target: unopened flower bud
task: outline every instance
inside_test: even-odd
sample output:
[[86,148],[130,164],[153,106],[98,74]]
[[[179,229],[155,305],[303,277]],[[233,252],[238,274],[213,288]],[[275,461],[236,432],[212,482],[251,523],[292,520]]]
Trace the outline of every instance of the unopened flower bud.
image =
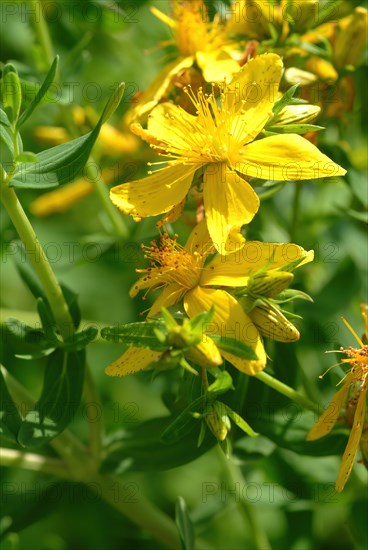
[[272,119],[272,125],[279,125],[303,123],[308,123],[314,120],[319,114],[321,110],[319,106],[306,104],[299,105],[289,105],[282,109],[279,114]]
[[249,315],[261,334],[273,340],[281,342],[290,342],[297,341],[300,337],[300,333],[296,328],[283,314],[278,308],[269,303],[264,302],[252,309]]
[[270,298],[276,296],[288,287],[294,277],[292,273],[280,271],[274,272],[266,272],[258,274],[252,277],[251,278],[248,284],[248,288],[249,292],[255,295],[262,296]]
[[204,336],[201,342],[196,345],[189,348],[185,353],[186,357],[197,365],[206,368],[212,368],[221,365],[223,361],[219,350],[212,339],[208,336]]
[[207,405],[204,417],[208,427],[211,431],[218,441],[223,441],[226,439],[227,435],[231,428],[230,420],[226,413],[225,407],[219,402],[215,402]]
[[8,63],[3,69],[2,84],[2,93],[4,109],[11,123],[15,124],[19,116],[22,99],[22,93],[21,86],[18,74],[14,66]]

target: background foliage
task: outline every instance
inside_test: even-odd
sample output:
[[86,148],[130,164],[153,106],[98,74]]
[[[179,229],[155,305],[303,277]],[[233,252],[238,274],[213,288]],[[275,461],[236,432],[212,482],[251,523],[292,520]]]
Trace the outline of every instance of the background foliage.
[[[366,548],[368,543],[365,522],[367,507],[364,467],[355,466],[347,488],[341,496],[334,491],[334,482],[348,433],[343,430],[313,444],[305,442],[305,434],[317,418],[257,381],[231,370],[238,391],[228,401],[262,436],[253,440],[233,426],[233,448],[246,480],[226,477],[221,452],[209,436],[198,451],[196,445],[200,425],[193,422],[190,431],[168,448],[159,438],[167,424],[168,406],[179,381],[174,375],[154,378],[147,372],[122,379],[105,377],[104,368],[121,354],[123,346],[98,341],[88,346],[88,360],[100,391],[106,423],[111,435],[108,447],[111,451],[104,467],[118,469],[133,501],[143,493],[173,517],[177,496],[183,496],[198,535],[217,548],[251,548],[253,543],[241,497],[247,499],[274,548],[291,548],[296,550]],[[323,406],[327,404],[343,371],[338,366],[321,380],[317,377],[336,359],[323,351],[353,344],[352,337],[339,319],[342,314],[360,334],[363,329],[358,305],[367,299],[367,249],[364,216],[368,203],[364,170],[367,121],[365,66],[353,73],[356,93],[354,110],[339,121],[329,120],[318,147],[349,171],[346,179],[304,183],[299,211],[295,214],[293,184],[287,184],[278,194],[265,201],[247,236],[266,241],[292,241],[316,252],[315,261],[296,274],[296,287],[312,295],[314,303],[298,303],[297,312],[302,315],[300,341],[294,344],[271,343],[268,350],[273,359],[269,371],[294,388],[303,385],[310,399]],[[115,82],[126,81],[125,95],[113,121],[118,127],[134,94],[148,85],[165,61],[165,52],[156,45],[169,37],[163,24],[150,15],[148,2],[61,1],[49,3],[48,23],[55,50],[60,56],[59,93],[62,105],[92,106],[100,114]],[[139,242],[147,243],[157,234],[151,218],[137,224],[128,220],[130,239],[116,243],[109,233],[109,226],[93,193],[64,212],[43,219],[28,213],[59,279],[77,293],[83,317],[82,326],[135,322],[148,303],[130,299],[127,290],[135,279],[135,269],[142,264]],[[162,548],[149,535],[123,518],[86,487],[77,483],[57,481],[49,475],[17,469],[3,469],[1,499],[5,516],[0,526],[8,535],[0,548],[54,550],[116,548]],[[25,81],[40,82],[50,66],[39,46],[24,2],[2,3],[2,61],[12,61]],[[15,261],[25,266],[26,258],[11,222],[4,213],[1,220],[2,322],[11,315],[35,326],[35,300],[20,277]],[[30,353],[26,345],[22,350],[9,331],[2,330],[1,362],[37,396],[40,392],[40,375],[46,367],[47,358],[25,361],[14,354]],[[24,127],[25,150],[37,152],[44,148],[34,134],[35,126],[63,126],[65,113],[56,101],[43,106]],[[115,156],[120,168],[116,184],[144,175],[150,154],[143,144],[138,152]],[[84,424],[102,411],[81,405],[71,427],[82,438]],[[19,194],[26,208],[40,192],[26,189]],[[176,227],[183,241],[189,230],[182,221]],[[119,444],[131,458],[123,462]],[[163,9],[164,1],[151,3]],[[188,386],[189,393],[197,390]]]

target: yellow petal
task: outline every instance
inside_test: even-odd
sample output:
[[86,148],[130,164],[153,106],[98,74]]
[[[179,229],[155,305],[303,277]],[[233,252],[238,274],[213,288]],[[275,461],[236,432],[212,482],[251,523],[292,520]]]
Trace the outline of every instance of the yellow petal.
[[345,174],[346,170],[321,153],[314,145],[299,135],[290,134],[271,136],[246,145],[243,149],[243,160],[236,164],[236,170],[248,177],[251,176],[267,180],[278,180],[283,181],[313,179],[327,177],[341,176]]
[[308,433],[307,438],[310,441],[318,439],[326,435],[330,432],[337,421],[338,420],[343,403],[351,382],[351,378],[350,373],[346,379],[343,387],[336,393],[329,406],[326,410],[321,416]]
[[217,50],[218,51],[197,52],[196,57],[197,62],[202,71],[203,76],[206,82],[217,82],[230,81],[233,74],[239,71],[240,67],[238,63],[229,56],[226,52]]
[[267,265],[267,270],[279,269],[298,259],[303,259],[298,266],[313,260],[313,251],[308,252],[298,245],[291,243],[280,244],[274,243],[265,243],[257,241],[246,241],[242,249],[226,256],[218,256],[211,261],[202,271],[200,282],[201,286],[213,285],[220,286],[245,286],[248,282],[248,277]]
[[230,109],[236,102],[239,111],[242,115],[244,128],[244,143],[251,141],[257,136],[272,115],[272,108],[277,98],[277,94],[283,66],[281,58],[277,54],[270,53],[259,55],[249,61],[234,77],[229,86],[223,101],[223,111]]
[[266,367],[266,355],[261,338],[258,331],[250,319],[236,300],[229,294],[223,290],[219,290],[204,288],[197,286],[186,294],[184,298],[184,306],[187,313],[190,318],[203,311],[208,311],[212,306],[216,306],[213,319],[207,328],[208,333],[218,334],[226,337],[239,339],[253,348],[258,357],[258,360],[246,360],[225,352],[220,351],[224,358],[233,364],[236,368],[245,373],[253,375]]
[[186,290],[180,285],[171,284],[165,288],[158,297],[153,304],[147,316],[148,320],[149,319],[156,316],[160,311],[161,307],[167,308],[174,304],[179,302]]
[[172,81],[173,77],[179,73],[182,69],[191,67],[195,58],[191,57],[186,57],[177,59],[163,68],[149,86],[141,95],[132,109],[128,111],[125,120],[128,125],[136,119],[142,117],[155,107],[161,99],[165,97]]
[[111,364],[105,369],[105,373],[110,376],[124,376],[135,373],[142,370],[152,363],[158,360],[162,354],[161,352],[157,352],[147,349],[131,347],[117,360]]
[[357,452],[365,420],[367,388],[364,390],[360,390],[360,393],[357,406],[354,417],[354,421],[345,451],[343,455],[336,483],[336,490],[341,493],[347,481],[352,469]]
[[182,165],[173,165],[158,171],[143,179],[123,184],[112,188],[110,192],[110,197],[113,203],[122,211],[135,217],[142,217],[153,216],[167,212],[184,199],[188,192],[192,182],[194,173],[198,167]]
[[215,252],[213,245],[212,240],[209,234],[206,221],[203,220],[195,226],[192,231],[185,245],[185,249],[193,255],[197,255],[198,254],[202,255],[204,259],[210,254]]
[[241,227],[251,221],[258,210],[259,206],[259,198],[251,186],[223,163],[207,165],[204,174],[204,179],[203,196],[208,230],[216,249],[222,254],[226,254],[240,248],[246,242],[240,232]]

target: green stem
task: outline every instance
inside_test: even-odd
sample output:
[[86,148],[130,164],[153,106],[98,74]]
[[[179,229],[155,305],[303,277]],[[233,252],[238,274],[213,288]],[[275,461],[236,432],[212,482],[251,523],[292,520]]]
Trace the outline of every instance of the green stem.
[[[91,490],[95,490],[104,500],[141,528],[146,530],[159,541],[171,548],[176,549],[180,548],[179,538],[175,524],[170,518],[151,503],[140,493],[140,488],[132,482],[123,482],[118,478],[108,475],[103,475],[96,473],[95,462],[91,460],[89,452],[69,430],[65,431],[49,443],[62,458],[65,465],[64,473],[66,477],[86,484]],[[19,410],[25,407],[30,410],[34,405],[34,401],[28,392],[4,367],[0,367],[8,388]],[[5,462],[10,460],[5,457]]]
[[317,404],[316,404],[305,397],[292,388],[263,371],[256,374],[255,377],[267,385],[300,405],[305,408],[319,414],[318,408]]
[[258,518],[253,505],[244,497],[244,490],[246,483],[240,468],[230,458],[226,457],[218,446],[218,455],[224,470],[226,481],[232,490],[234,486],[238,490],[240,495],[239,506],[240,511],[243,512],[250,527],[254,544],[254,550],[271,550],[271,546]]
[[294,192],[293,205],[292,216],[289,233],[291,242],[295,240],[298,229],[299,216],[300,212],[300,206],[301,196],[303,188],[303,182],[294,182]]
[[32,9],[33,14],[32,20],[34,24],[34,29],[36,33],[39,42],[42,48],[44,56],[46,66],[49,67],[52,63],[54,59],[54,54],[53,47],[48,28],[47,24],[44,17],[42,3],[40,0],[29,0],[30,5]]
[[25,453],[14,449],[0,448],[0,457],[1,465],[3,466],[19,468],[35,471],[67,479],[70,479],[70,473],[61,460],[56,459],[43,456],[32,453]]
[[63,339],[67,338],[73,333],[74,329],[73,322],[67,305],[64,298],[62,291],[39,240],[20,203],[14,190],[7,185],[6,174],[2,168],[1,175],[1,200],[9,215],[23,243],[41,283],[58,327]]
[[111,223],[116,236],[122,239],[126,239],[129,234],[123,218],[121,214],[113,204],[109,196],[109,191],[105,183],[102,179],[100,173],[96,174],[91,169],[90,163],[94,163],[93,157],[90,157],[85,167],[85,172],[94,187],[95,190],[101,205],[106,213]]
[[159,509],[147,500],[141,493],[140,486],[134,482],[124,482],[117,477],[106,475],[100,475],[95,478],[95,485],[91,483],[91,489],[96,491],[102,498],[118,511],[145,530],[149,532],[155,539],[166,545],[169,549],[178,550],[181,548],[177,529],[175,523],[165,514]]
[[95,417],[91,419],[86,418],[89,425],[89,449],[96,463],[96,467],[98,468],[101,460],[102,440],[104,430],[102,421],[103,415],[102,403],[91,373],[90,369],[87,364],[84,385],[84,398],[87,405],[93,404],[94,408],[93,409]]
[[273,186],[269,190],[265,191],[259,195],[260,202],[266,200],[270,198],[279,192],[287,184],[285,183],[280,183],[280,184]]

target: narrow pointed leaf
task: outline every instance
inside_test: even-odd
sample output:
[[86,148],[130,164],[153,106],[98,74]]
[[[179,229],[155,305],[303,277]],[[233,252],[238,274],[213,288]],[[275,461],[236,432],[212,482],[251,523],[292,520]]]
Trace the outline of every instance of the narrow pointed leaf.
[[252,348],[243,342],[237,339],[233,338],[224,337],[219,335],[209,334],[209,335],[214,341],[216,345],[220,350],[224,351],[241,358],[246,359],[253,360],[257,360],[257,356]]
[[148,322],[141,322],[105,327],[101,331],[102,338],[115,343],[122,343],[133,346],[152,349],[154,351],[164,351],[168,349],[168,345],[159,341],[154,330],[159,330],[165,334],[168,334],[163,321],[150,321]]
[[18,130],[23,123],[29,118],[38,105],[42,100],[46,94],[55,78],[56,72],[57,70],[59,57],[56,56],[47,74],[45,79],[36,95],[32,101],[19,118],[16,125],[16,127]]
[[186,503],[183,497],[179,496],[176,502],[175,511],[175,519],[181,541],[183,550],[194,550],[194,540],[195,538],[193,525],[188,513]]
[[85,135],[63,144],[53,147],[42,152],[37,155],[38,162],[27,163],[19,164],[9,185],[18,188],[39,188],[44,189],[57,186],[71,181],[81,172],[87,161],[98,136],[103,123],[110,117],[118,105],[123,93],[123,87],[120,85],[110,98],[96,126],[92,131]]

